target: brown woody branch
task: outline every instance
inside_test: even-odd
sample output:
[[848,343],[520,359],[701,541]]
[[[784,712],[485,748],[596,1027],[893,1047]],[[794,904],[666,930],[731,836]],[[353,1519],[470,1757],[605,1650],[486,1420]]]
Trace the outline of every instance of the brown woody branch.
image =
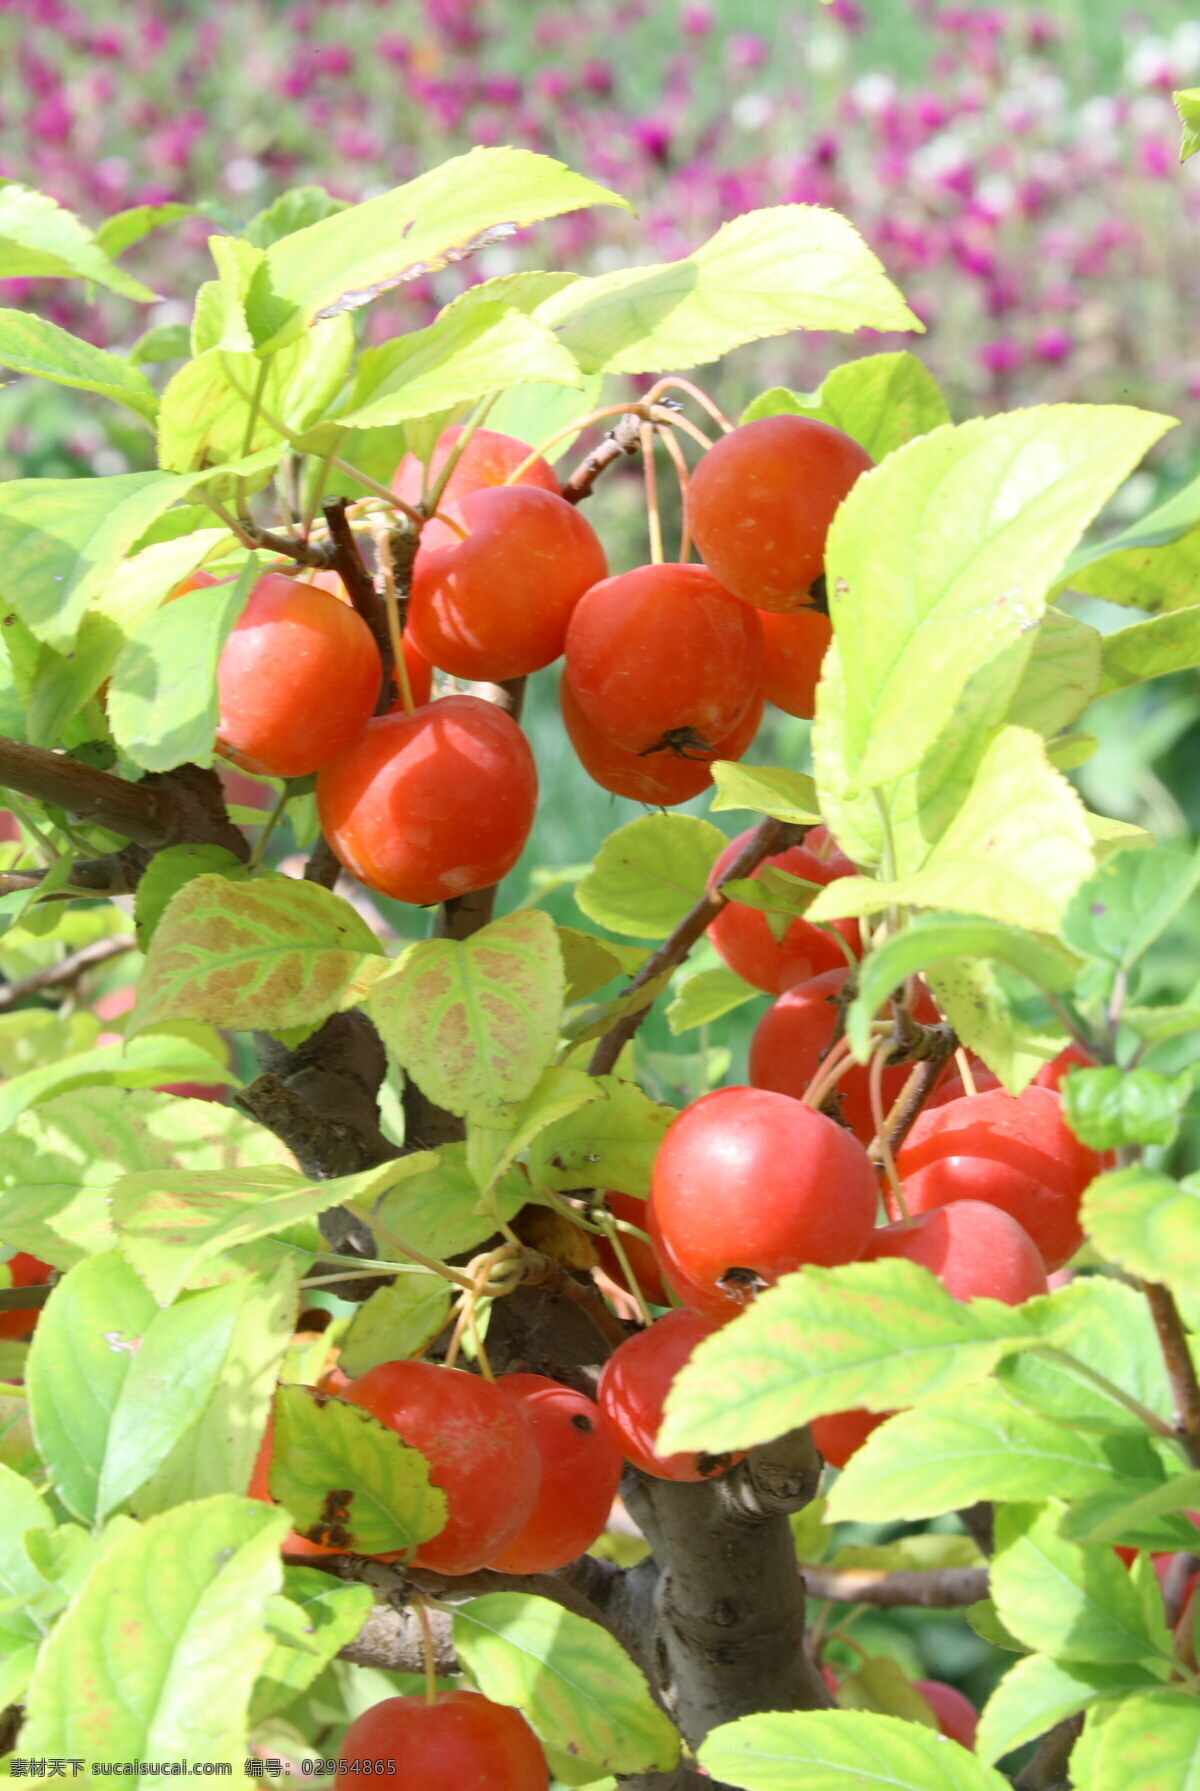
[[80,763],[64,755],[0,737],[0,783],[36,800],[64,809],[84,823],[101,826],[142,847],[154,850],[175,844],[208,843],[222,844],[244,860],[250,853],[245,837],[228,819],[217,773],[187,764],[165,774],[152,773],[136,784]]
[[886,1571],[863,1569],[839,1569],[826,1566],[805,1564],[801,1568],[810,1596],[841,1603],[867,1604],[881,1608],[911,1608],[954,1609],[972,1604],[988,1596],[988,1570],[984,1567],[954,1567],[938,1569]]
[[578,504],[590,495],[596,481],[606,468],[625,456],[636,456],[640,451],[639,435],[642,419],[632,412],[620,418],[598,446],[591,450],[562,484],[562,495],[569,503]]
[[[729,901],[721,884],[708,889],[659,948],[645,962],[623,992],[626,997],[659,976],[683,963],[708,927]],[[769,818],[756,827],[741,852],[724,873],[723,883],[751,876],[764,860],[781,852],[802,838],[807,829]],[[623,1049],[640,1027],[650,1009],[650,1005],[623,1014],[598,1042],[588,1068],[594,1077],[612,1072]]]
[[1143,1285],[1157,1334],[1172,1397],[1176,1435],[1186,1452],[1193,1468],[1200,1468],[1200,1385],[1184,1327],[1174,1297],[1165,1286],[1144,1281]]
[[1082,1730],[1084,1716],[1080,1714],[1065,1719],[1044,1735],[1035,1753],[1014,1781],[1014,1791],[1066,1791],[1069,1784],[1068,1771],[1070,1756]]
[[52,1283],[48,1282],[18,1287],[0,1288],[0,1312],[16,1311],[38,1309],[44,1306],[48,1300],[53,1287]]
[[342,580],[354,608],[370,629],[380,655],[382,668],[381,685],[375,713],[385,714],[391,703],[394,663],[385,603],[363,561],[356,538],[346,515],[349,500],[341,497],[327,499],[322,507],[326,520],[333,549],[332,563]]
[[39,969],[0,987],[0,1012],[13,1007],[22,1000],[51,989],[69,987],[88,971],[114,958],[135,949],[138,941],[131,935],[119,935],[101,939],[81,948],[58,962]]

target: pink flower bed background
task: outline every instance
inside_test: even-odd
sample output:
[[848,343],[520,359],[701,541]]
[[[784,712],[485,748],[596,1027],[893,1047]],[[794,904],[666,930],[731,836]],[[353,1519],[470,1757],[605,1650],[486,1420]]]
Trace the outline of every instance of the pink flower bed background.
[[[726,220],[751,208],[798,201],[838,207],[859,226],[929,327],[918,349],[947,388],[957,413],[1042,399],[1105,398],[1161,406],[1184,419],[1163,450],[1181,477],[1200,421],[1200,342],[1189,328],[1200,301],[1200,264],[1189,239],[1200,210],[1200,160],[1180,169],[1171,88],[1200,80],[1200,18],[1164,0],[1141,16],[1061,1],[1056,10],[884,0],[778,5],[627,0],[537,6],[525,0],[206,0],[206,4],[0,0],[0,174],[42,187],[93,224],[132,204],[203,201],[208,212],[160,230],[131,252],[128,265],[165,297],[148,314],[111,299],[88,311],[75,287],[0,281],[0,304],[44,304],[53,319],[111,345],[125,346],[150,325],[185,321],[180,296],[202,275],[207,235],[255,213],[287,186],[314,181],[351,200],[385,188],[472,144],[518,143],[556,155],[631,198],[640,216],[598,211],[567,218],[404,292],[367,322],[374,333],[425,319],[466,280],[560,260],[588,271],[686,254]],[[810,388],[838,358],[891,344],[815,335],[741,351],[722,378],[731,405],[769,380]],[[54,452],[23,386],[0,396],[0,474]],[[66,430],[65,451],[108,471],[139,449],[91,420]]]

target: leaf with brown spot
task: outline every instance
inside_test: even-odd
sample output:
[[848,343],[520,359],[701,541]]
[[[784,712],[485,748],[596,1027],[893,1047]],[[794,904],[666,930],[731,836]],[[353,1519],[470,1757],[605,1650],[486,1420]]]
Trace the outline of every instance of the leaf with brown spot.
[[432,939],[410,948],[394,968],[378,980],[368,999],[368,1010],[394,1057],[431,1100],[453,1114],[481,1117],[530,1094],[555,1051],[566,983],[556,926],[548,915],[538,910],[524,910],[495,921],[464,942]]

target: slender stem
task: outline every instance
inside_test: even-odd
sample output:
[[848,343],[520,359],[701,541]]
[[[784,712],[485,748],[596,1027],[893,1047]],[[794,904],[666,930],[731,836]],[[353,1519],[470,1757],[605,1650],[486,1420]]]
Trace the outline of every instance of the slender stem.
[[[710,888],[676,927],[663,945],[650,955],[623,992],[626,997],[684,962],[707,928],[729,902],[721,884]],[[740,853],[725,873],[725,883],[749,876],[764,861],[802,838],[807,829],[768,818],[756,827]],[[588,1067],[594,1077],[612,1072],[626,1043],[633,1038],[653,1004],[649,1003],[633,1011],[622,1014],[597,1043]]]
[[430,1257],[405,1241],[368,1208],[356,1202],[345,1202],[345,1210],[357,1217],[368,1229],[401,1255],[409,1258],[438,1276],[469,1292],[473,1285],[470,1278],[453,1268]]
[[662,530],[658,502],[656,470],[654,460],[654,430],[651,424],[643,423],[639,431],[640,443],[642,454],[647,513],[649,530],[651,564],[661,565],[664,560]]
[[701,405],[726,434],[732,432],[735,426],[703,389],[690,381],[676,376],[666,376],[659,380],[645,396],[644,401],[648,404],[656,403],[663,392],[669,390],[677,390],[685,392]]
[[436,1651],[428,1610],[422,1597],[414,1595],[410,1600],[421,1630],[425,1697],[427,1705],[435,1705],[437,1698],[436,1673]]
[[882,1043],[876,1047],[871,1059],[868,1080],[872,1119],[878,1141],[884,1174],[904,1224],[911,1225],[911,1218],[906,1204],[887,1132],[887,1117],[884,1111],[882,1093],[882,1077],[888,1054],[887,1045]]
[[1177,1439],[1177,1432],[1173,1426],[1137,1399],[1073,1354],[1050,1345],[1034,1345],[1030,1353],[1043,1359],[1064,1365],[1135,1416],[1156,1435],[1169,1439]]
[[[332,448],[330,453],[321,460],[305,508],[301,526],[301,538],[306,546],[309,541],[316,513],[322,501],[333,459],[334,452]],[[338,431],[336,439],[338,443],[343,440],[347,431],[343,429]]]
[[136,949],[137,943],[133,936],[119,935],[101,939],[83,947],[56,963],[37,970],[0,986],[0,1011],[11,1009],[24,999],[51,989],[69,987],[86,972],[112,959]]
[[681,531],[678,562],[685,565],[690,560],[691,540],[688,500],[690,477],[686,461],[677,439],[671,430],[661,431],[661,439],[665,449],[675,468],[679,484],[681,507]]
[[964,1048],[960,1047],[955,1051],[955,1059],[959,1074],[964,1086],[965,1093],[969,1096],[975,1096],[978,1091],[973,1072],[969,1060],[968,1054]]
[[381,536],[379,543],[379,557],[384,587],[384,600],[388,630],[392,652],[393,667],[405,716],[412,718],[416,711],[402,644],[402,628],[396,590],[395,573],[386,538]]
[[246,867],[253,872],[262,864],[269,841],[282,817],[290,796],[286,781],[256,840]]
[[498,391],[489,395],[477,412],[463,427],[430,491],[423,495],[423,504],[427,511],[436,512],[449,481],[461,457],[476,431],[484,422],[500,395]]
[[1192,1467],[1200,1469],[1200,1385],[1184,1327],[1174,1297],[1166,1287],[1149,1282],[1142,1283],[1157,1333],[1175,1410],[1175,1426],[1170,1432],[1183,1449]]
[[644,1294],[641,1289],[620,1236],[618,1224],[611,1214],[607,1214],[607,1222],[602,1223],[601,1228],[616,1256],[628,1289],[636,1303],[643,1323],[648,1326],[654,1321]]

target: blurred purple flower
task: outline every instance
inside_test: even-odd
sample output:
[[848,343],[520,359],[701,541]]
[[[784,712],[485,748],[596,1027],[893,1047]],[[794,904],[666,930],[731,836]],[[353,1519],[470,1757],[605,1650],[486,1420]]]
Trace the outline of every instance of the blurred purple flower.
[[597,58],[590,58],[585,63],[579,80],[584,91],[599,97],[607,97],[614,89],[614,74],[611,64]]
[[725,56],[730,67],[737,73],[755,73],[764,66],[768,58],[769,48],[765,39],[754,33],[732,33],[725,39]]
[[1176,146],[1155,138],[1143,138],[1138,145],[1137,153],[1139,170],[1148,177],[1154,179],[1164,179],[1171,175],[1178,164],[1178,152]]
[[692,0],[692,3],[683,5],[680,14],[681,28],[686,35],[696,37],[704,36],[713,29],[715,18],[712,8],[701,0]]
[[1022,352],[1020,344],[1013,338],[1005,337],[986,341],[980,345],[977,357],[981,366],[996,377],[1005,377],[1018,371],[1022,362]]
[[1074,339],[1070,332],[1060,326],[1040,330],[1034,341],[1034,351],[1038,359],[1048,364],[1058,364],[1069,358],[1075,346]]

